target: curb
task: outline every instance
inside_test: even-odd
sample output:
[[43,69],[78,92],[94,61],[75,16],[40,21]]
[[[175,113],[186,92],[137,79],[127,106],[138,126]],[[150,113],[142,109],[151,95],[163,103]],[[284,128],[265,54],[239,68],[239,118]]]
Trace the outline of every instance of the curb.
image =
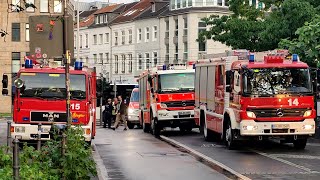
[[200,161],[212,168],[218,172],[232,179],[247,180],[251,180],[251,179],[237,172],[229,167],[197,151],[185,145],[165,136],[162,135],[161,134],[160,139],[166,142],[175,147],[177,147],[182,149],[190,154]]
[[92,145],[93,158],[96,163],[97,167],[97,171],[98,179],[101,180],[109,180],[107,171],[103,163],[103,161],[99,153],[95,144],[93,142]]

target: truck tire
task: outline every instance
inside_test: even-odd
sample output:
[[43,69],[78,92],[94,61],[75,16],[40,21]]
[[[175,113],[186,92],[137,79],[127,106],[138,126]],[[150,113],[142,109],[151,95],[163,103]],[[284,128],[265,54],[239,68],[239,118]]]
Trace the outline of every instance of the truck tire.
[[204,111],[201,110],[200,115],[200,117],[199,122],[200,120],[199,125],[200,127],[199,128],[200,134],[203,134],[204,132],[203,133],[205,120],[204,115]]
[[227,149],[231,150],[236,149],[236,142],[234,140],[234,133],[232,129],[230,120],[227,120],[226,125],[224,127],[224,139]]
[[153,115],[151,111],[150,115],[151,123],[151,134],[152,134],[157,138],[161,137],[160,136],[160,131],[161,131],[158,123],[157,118],[153,118]]
[[149,124],[144,123],[144,120],[142,115],[141,114],[142,120],[142,127],[144,132],[147,133],[150,131],[150,127]]
[[127,125],[129,129],[133,129],[135,125],[135,124],[132,123],[128,121],[127,124]]
[[294,148],[300,150],[301,150],[305,149],[307,142],[307,138],[302,138],[304,139],[298,139],[293,141]]

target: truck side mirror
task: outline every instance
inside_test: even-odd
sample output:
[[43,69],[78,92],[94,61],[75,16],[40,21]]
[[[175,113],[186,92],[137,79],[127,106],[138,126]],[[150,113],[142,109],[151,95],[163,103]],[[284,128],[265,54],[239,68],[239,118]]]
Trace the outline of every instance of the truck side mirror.
[[8,76],[7,75],[3,75],[2,82],[2,87],[4,88],[8,88]]
[[226,85],[226,92],[232,93],[230,92],[232,92],[232,89],[230,85]]
[[231,81],[232,71],[228,70],[227,72],[226,70],[226,85],[229,85],[230,87]]
[[2,89],[2,95],[6,96],[7,94],[8,96],[8,89]]
[[151,87],[152,87],[152,76],[150,75],[148,75],[148,81]]

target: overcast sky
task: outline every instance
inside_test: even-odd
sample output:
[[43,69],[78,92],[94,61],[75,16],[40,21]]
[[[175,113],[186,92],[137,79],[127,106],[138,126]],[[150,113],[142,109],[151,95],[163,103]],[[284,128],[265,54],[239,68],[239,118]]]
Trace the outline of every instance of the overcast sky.
[[[127,3],[135,1],[136,0],[111,0],[108,2],[118,3]],[[91,2],[98,1],[107,2],[109,1],[107,0],[78,0],[81,2]],[[77,0],[74,1],[77,2]]]

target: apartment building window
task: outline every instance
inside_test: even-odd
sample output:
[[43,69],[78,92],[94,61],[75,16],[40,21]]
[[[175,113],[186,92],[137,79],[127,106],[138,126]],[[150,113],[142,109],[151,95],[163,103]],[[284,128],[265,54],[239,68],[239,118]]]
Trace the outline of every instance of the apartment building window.
[[104,19],[103,21],[104,16],[103,15],[99,15],[99,23],[102,24],[103,24],[103,23]]
[[190,7],[192,6],[192,1],[194,0],[188,0],[188,2],[187,6]]
[[15,42],[19,42],[20,40],[20,23],[12,23],[12,41]]
[[212,0],[207,0],[206,3],[207,6],[214,6],[216,1]]
[[106,64],[109,64],[109,53],[105,53],[106,60]]
[[[204,31],[206,31],[206,23],[202,21],[201,20],[198,24],[198,34],[199,34]],[[198,45],[199,43],[199,49],[197,49],[201,52],[206,52],[206,42],[199,42]]]
[[225,0],[224,4],[225,6],[229,6],[229,0]]
[[154,67],[157,66],[158,62],[158,53],[157,52],[153,52],[153,65]]
[[142,54],[138,54],[138,69],[141,70],[142,70]]
[[175,36],[178,37],[178,19],[176,19],[175,22]]
[[17,73],[19,71],[21,62],[21,53],[19,52],[12,52],[12,73]]
[[153,41],[156,41],[157,39],[158,34],[157,31],[157,26],[153,26]]
[[130,29],[128,30],[129,38],[129,44],[133,43],[132,42],[132,30]]
[[105,33],[105,39],[106,37],[105,42],[105,43],[109,43],[109,33]]
[[99,34],[99,35],[100,42],[98,43],[103,44],[103,34]]
[[40,12],[49,12],[49,0],[41,0],[40,3]]
[[54,13],[61,13],[62,11],[62,2],[64,1],[58,0],[54,0]]
[[29,42],[30,40],[30,32],[29,25],[30,24],[26,23],[26,27],[25,31],[26,41]]
[[203,6],[203,0],[195,0],[195,6]]
[[150,54],[149,53],[145,53],[145,59],[146,65],[146,69],[149,69],[150,67]]
[[12,0],[11,2],[13,6],[11,6],[11,10],[12,12],[16,12],[18,10],[17,6],[21,6],[20,0]]
[[116,32],[114,33],[115,39],[115,44],[117,47],[118,43],[118,32]]
[[184,47],[183,60],[186,61],[187,61],[188,57],[188,43],[184,43]]
[[141,42],[142,38],[142,30],[140,29],[139,28],[137,33],[139,34],[137,34],[138,38],[137,41],[138,43]]
[[126,44],[125,43],[125,31],[123,31],[121,32],[122,36],[122,45]]
[[169,38],[169,21],[164,22],[166,23],[166,27],[165,38]]
[[171,6],[171,9],[175,9],[175,0],[171,0],[171,4],[170,2]]
[[95,24],[99,24],[99,16],[95,16]]
[[166,54],[169,54],[169,45],[166,45]]
[[132,68],[133,64],[132,59],[132,54],[128,54],[129,62],[128,66],[129,64],[128,72],[131,73],[132,73]]
[[124,54],[122,56],[122,65],[121,70],[122,68],[122,73],[125,73],[125,60],[126,58]]
[[80,41],[79,39],[80,44],[80,48],[82,48],[82,35],[80,35]]
[[99,63],[103,63],[102,64],[104,63],[103,57],[103,53],[99,53]]
[[183,35],[186,36],[187,36],[188,32],[188,19],[186,18],[184,18],[184,26]]
[[119,55],[115,55],[115,74],[118,74],[119,67],[118,56]]
[[222,0],[218,0],[217,3],[218,6],[222,6]]
[[86,57],[86,61],[85,64],[88,64],[89,62],[89,57]]
[[98,62],[97,58],[97,54],[93,54],[94,63],[97,64],[98,63],[97,60]]
[[103,23],[106,23],[107,22],[106,17],[107,19],[106,15],[102,15],[103,21]]
[[88,48],[88,40],[89,42],[88,38],[88,34],[85,34],[85,39],[86,37],[85,42],[86,48]]
[[146,27],[146,31],[145,34],[146,32],[145,37],[145,42],[148,42],[150,38],[150,36],[149,27]]
[[93,35],[93,44],[96,45],[97,43],[97,35]]
[[[35,12],[35,8],[29,7],[27,9],[26,7],[26,12]],[[26,3],[32,4],[36,4],[34,2],[34,0],[26,0]]]
[[174,59],[176,62],[177,64],[178,58],[178,44],[175,45],[175,50]]
[[177,5],[177,8],[180,8],[181,6],[181,1],[179,0],[176,1]]
[[185,7],[187,7],[187,0],[182,0],[182,5],[183,9]]
[[170,63],[169,58],[169,54],[166,54],[165,57],[165,62],[163,62],[167,65]]

